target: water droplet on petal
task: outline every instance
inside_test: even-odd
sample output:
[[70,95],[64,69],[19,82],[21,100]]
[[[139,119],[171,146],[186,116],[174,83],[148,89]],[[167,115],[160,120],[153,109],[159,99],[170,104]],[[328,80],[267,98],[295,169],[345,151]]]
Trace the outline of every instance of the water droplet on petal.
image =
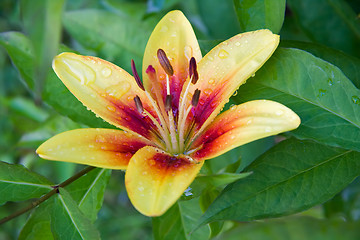
[[101,72],[104,77],[109,77],[110,76],[112,72],[110,68],[105,66]]
[[84,63],[78,60],[72,59],[67,59],[63,61],[68,67],[70,71],[68,71],[68,73],[78,80],[79,80],[82,85],[86,85],[95,82],[96,77],[96,73],[95,72],[91,67]]
[[220,57],[218,58],[225,59],[228,57],[229,53],[223,49],[222,48],[219,52],[218,56]]
[[248,125],[252,123],[252,119],[249,119],[246,124]]
[[213,85],[215,82],[215,80],[213,79],[211,79],[207,82],[211,85]]
[[139,187],[138,188],[139,191],[143,191],[144,189],[145,188],[141,186]]
[[115,85],[110,86],[106,88],[105,87],[105,92],[109,95],[114,97],[118,99],[120,99],[123,95],[129,91],[131,86],[130,85],[128,82],[124,81],[121,82]]
[[212,89],[208,88],[204,90],[204,94],[207,96],[208,96],[212,93]]
[[255,73],[251,75],[251,77],[255,77]]
[[239,91],[235,91],[232,96],[236,96],[238,92]]
[[164,24],[160,30],[160,32],[167,32],[168,31],[168,27],[165,25]]
[[271,132],[272,128],[270,127],[266,127],[265,130],[265,132]]
[[184,50],[184,54],[187,59],[190,60],[193,55],[193,51],[192,47],[188,46],[185,46]]
[[115,106],[111,105],[108,105],[106,108],[111,112],[115,112],[116,110]]
[[236,109],[236,105],[232,104],[234,105],[231,105],[230,110],[234,111]]
[[282,110],[278,110],[274,113],[278,116],[279,116],[283,115],[283,111]]
[[209,55],[208,58],[209,60],[213,61],[215,59],[213,57]]
[[240,46],[242,44],[240,42],[236,42],[235,45],[236,46]]
[[106,141],[105,137],[101,135],[97,135],[95,138],[95,141],[98,143],[102,143],[106,142]]
[[217,102],[215,101],[214,101],[209,105],[213,108],[217,106]]

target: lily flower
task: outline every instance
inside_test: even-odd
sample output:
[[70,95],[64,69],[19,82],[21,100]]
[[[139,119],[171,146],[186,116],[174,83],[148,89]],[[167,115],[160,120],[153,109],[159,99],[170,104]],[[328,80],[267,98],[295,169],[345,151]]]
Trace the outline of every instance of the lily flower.
[[132,60],[132,75],[114,64],[95,57],[78,55],[73,53],[62,53],[54,58],[53,68],[57,75],[77,99],[99,116],[120,129],[80,129],[68,131],[57,135],[48,140],[37,149],[39,156],[45,159],[83,164],[104,168],[125,170],[125,184],[129,198],[136,209],[143,214],[149,216],[159,216],[172,206],[193,181],[206,160],[220,155],[234,148],[258,139],[297,128],[301,120],[292,110],[276,102],[264,100],[257,100],[234,106],[220,114],[225,104],[242,83],[256,72],[274,52],[279,42],[279,37],[268,30],[260,30],[237,35],[219,44],[203,57],[191,25],[181,11],[172,11],[162,18],[153,31],[146,47],[143,59],[142,82]]

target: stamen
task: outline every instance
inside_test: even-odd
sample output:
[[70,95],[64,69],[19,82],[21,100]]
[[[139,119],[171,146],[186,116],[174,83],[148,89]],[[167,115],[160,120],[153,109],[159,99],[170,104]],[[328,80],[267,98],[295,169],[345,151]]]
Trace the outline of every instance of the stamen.
[[137,94],[134,98],[135,105],[139,113],[142,114],[144,111],[144,109],[141,101],[138,95]]
[[193,56],[190,60],[189,67],[189,77],[191,78],[191,82],[192,84],[196,84],[197,81],[199,77],[197,70],[197,66],[196,61],[194,57]]
[[159,61],[160,64],[166,73],[170,76],[172,76],[174,73],[173,69],[168,58],[167,58],[166,54],[163,49],[158,49],[157,54]]
[[134,60],[132,58],[131,63],[131,68],[133,73],[134,79],[135,77],[136,82],[140,88],[144,91],[145,91],[145,89],[141,80],[137,72]]
[[196,89],[193,95],[191,103],[193,107],[196,107],[199,101],[199,99],[201,91],[198,89]]
[[171,95],[167,95],[166,97],[165,106],[165,110],[167,113],[170,109],[171,111]]

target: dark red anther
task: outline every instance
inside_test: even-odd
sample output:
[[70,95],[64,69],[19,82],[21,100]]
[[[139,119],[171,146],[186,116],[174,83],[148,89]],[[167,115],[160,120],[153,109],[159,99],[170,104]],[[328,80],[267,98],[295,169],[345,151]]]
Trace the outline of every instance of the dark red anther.
[[190,78],[192,77],[191,81],[193,85],[194,84],[197,82],[197,81],[199,77],[198,74],[197,70],[197,66],[196,61],[194,57],[193,56],[190,60],[189,67],[189,74]]
[[137,94],[134,98],[135,105],[139,113],[142,114],[144,111],[144,109],[141,101],[138,95]]
[[170,110],[171,110],[171,95],[167,95],[166,97],[165,104],[165,110],[166,112]]
[[199,101],[199,99],[201,91],[198,89],[196,89],[193,95],[191,103],[193,107],[196,107]]
[[132,58],[131,63],[131,68],[133,73],[134,79],[135,77],[136,82],[140,88],[144,91],[145,91],[145,89],[141,80],[137,72],[134,60]]
[[166,54],[163,49],[158,49],[157,54],[159,62],[162,67],[166,73],[170,76],[172,76],[174,73],[173,69],[168,58],[167,58]]

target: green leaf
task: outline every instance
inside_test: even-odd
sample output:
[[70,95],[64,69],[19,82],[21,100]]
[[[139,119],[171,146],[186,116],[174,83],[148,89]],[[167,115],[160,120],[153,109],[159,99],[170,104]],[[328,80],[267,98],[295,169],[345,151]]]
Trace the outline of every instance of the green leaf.
[[351,223],[342,221],[326,220],[321,220],[309,217],[295,217],[278,220],[273,220],[266,222],[253,223],[240,226],[221,236],[221,239],[232,240],[238,240],[240,235],[242,240],[300,240],[304,239],[319,240],[354,240],[360,238],[359,223]]
[[33,198],[37,198],[48,192],[52,190],[52,183],[44,177],[36,173],[30,171],[21,165],[15,164],[9,164],[4,162],[0,162],[0,204],[3,204],[8,201],[22,201]]
[[286,1],[284,0],[234,0],[235,9],[239,20],[240,26],[243,32],[252,31],[260,29],[270,29],[274,33],[279,33],[283,23],[284,19]]
[[229,219],[241,221],[246,221],[286,215],[302,211],[316,205],[324,202],[332,197],[355,179],[360,173],[360,153],[354,151],[331,147],[319,144],[309,141],[301,141],[294,139],[289,139],[280,143],[268,151],[251,164],[246,170],[254,172],[250,176],[227,186],[217,199],[213,203],[201,218],[201,223],[207,223],[216,220],[222,220]]
[[197,221],[202,213],[199,207],[198,203],[198,199],[194,199],[184,202],[178,202],[173,205],[166,213],[159,217],[152,217],[153,228],[153,232],[154,240],[163,240],[168,239],[175,240],[191,240],[189,239],[197,240],[208,239],[209,235],[209,228],[206,226],[201,227],[201,228],[194,232],[190,232],[194,227]]
[[360,26],[355,12],[350,7],[345,0],[319,0],[315,1],[311,0],[289,0],[288,3],[289,7],[296,17],[298,22],[310,39],[316,42],[324,44],[330,47],[336,48],[355,56],[360,56],[360,50],[359,46],[360,36]]
[[44,110],[38,106],[32,101],[27,98],[18,96],[20,97],[18,97],[12,98],[8,103],[9,108],[13,110],[19,114],[38,122],[44,122],[49,116],[49,114]]
[[32,42],[34,49],[34,73],[33,77],[35,81],[35,90],[40,97],[47,74],[50,69],[52,60],[57,53],[60,40],[61,30],[61,19],[64,0],[59,0],[55,1],[51,0],[41,0],[37,1],[27,0],[20,1],[20,5],[24,27]]
[[235,11],[232,0],[224,0],[220,1],[216,0],[196,0],[200,17],[203,21],[206,27],[207,32],[211,39],[226,39],[232,37],[240,32],[240,28]]
[[281,41],[280,44],[281,47],[290,48],[295,48],[303,50],[308,52],[336,66],[341,69],[344,74],[352,81],[357,88],[360,88],[360,59],[346,54],[344,52],[333,49],[320,44],[307,42],[293,41]]
[[180,240],[184,239],[188,239],[185,232],[183,220],[181,215],[180,210],[178,203],[176,203],[163,215],[159,217],[156,217],[152,218],[154,240],[171,239],[176,239]]
[[225,173],[209,175],[200,175],[196,177],[196,178],[190,186],[182,197],[182,200],[186,200],[195,198],[201,195],[207,189],[212,188],[210,189],[215,188],[226,185],[235,181],[246,177],[250,175],[252,173],[250,172],[247,172],[243,173]]
[[91,223],[89,219],[81,212],[76,203],[71,197],[69,193],[65,189],[59,188],[60,194],[57,194],[54,198],[55,200],[51,217],[51,228],[53,232],[55,239],[71,239],[73,240],[78,239],[87,240],[100,239],[100,235],[96,229]]
[[107,184],[111,175],[111,170],[107,169],[100,169],[95,169],[80,178],[73,183],[66,187],[66,189],[71,195],[74,200],[78,205],[80,210],[93,222],[96,220],[97,214],[101,207],[103,202],[104,194]]
[[32,213],[29,218],[26,222],[20,233],[18,240],[54,240],[53,235],[51,231],[50,217],[50,213],[52,212],[53,205],[53,201],[51,200],[47,200],[36,208]]
[[64,16],[64,25],[69,34],[86,48],[96,51],[106,60],[113,62],[126,70],[130,70],[131,60],[132,59],[140,66],[147,41],[152,29],[148,25],[133,18],[126,17],[117,15],[113,13],[101,10],[81,10],[68,12]]
[[248,80],[246,84],[238,89],[237,101],[247,101],[257,99],[268,99],[280,102],[295,111],[300,117],[302,123],[299,128],[290,133],[298,138],[307,139],[311,139],[321,143],[337,147],[360,151],[360,91],[344,75],[339,69],[331,64],[303,51],[295,49],[283,49],[279,48],[267,63],[257,72],[255,77]]
[[34,89],[34,78],[33,80],[34,72],[34,53],[32,44],[30,40],[23,34],[19,32],[4,32],[0,34],[0,44],[5,48],[11,59],[13,63],[18,70],[21,76],[25,83],[30,89]]

